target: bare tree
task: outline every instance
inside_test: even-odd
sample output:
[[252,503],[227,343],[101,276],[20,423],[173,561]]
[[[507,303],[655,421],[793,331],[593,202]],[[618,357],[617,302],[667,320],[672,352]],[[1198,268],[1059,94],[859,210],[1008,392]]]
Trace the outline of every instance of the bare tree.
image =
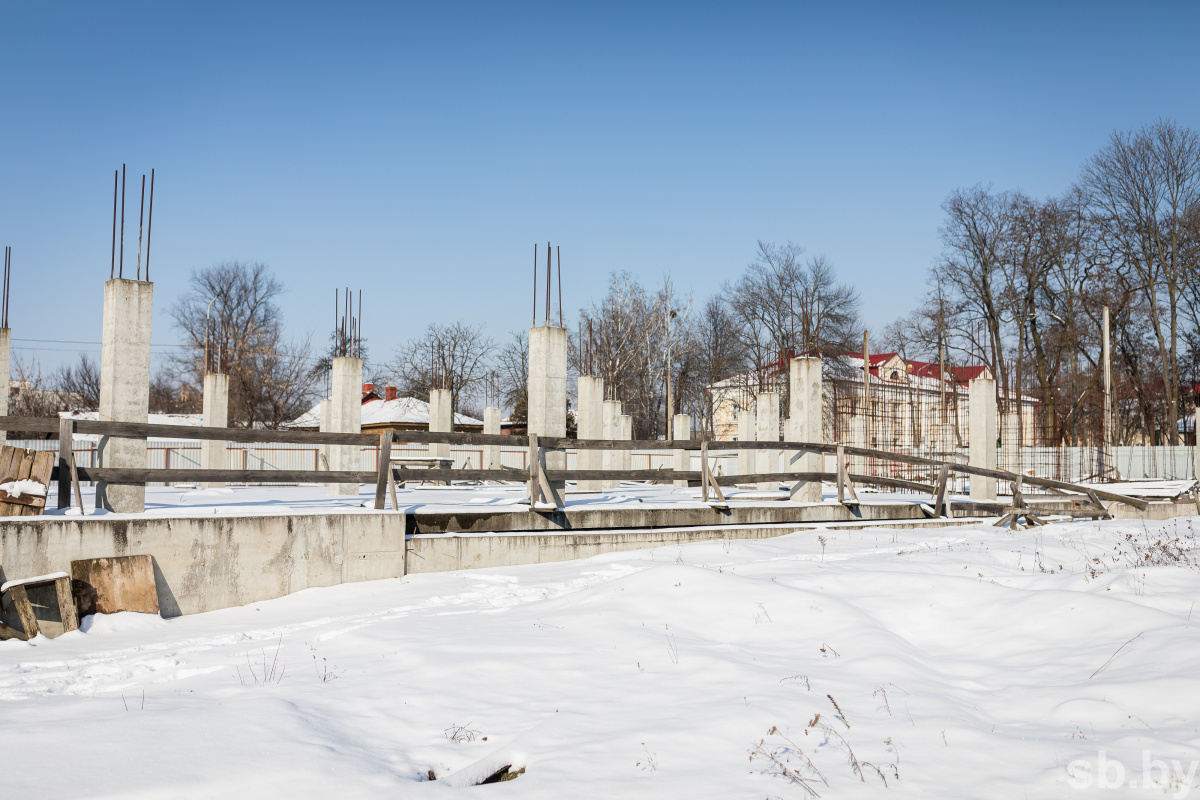
[[1171,444],[1176,444],[1181,381],[1178,356],[1181,306],[1195,278],[1196,264],[1194,221],[1200,207],[1200,135],[1169,120],[1160,120],[1135,132],[1113,132],[1107,144],[1083,169],[1083,184],[1100,230],[1100,238],[1118,268],[1133,274],[1149,308],[1149,322],[1156,342],[1166,404],[1165,432]]
[[79,359],[75,364],[62,366],[54,374],[51,382],[56,390],[60,393],[68,407],[66,410],[77,411],[94,411],[99,409],[100,383],[99,365],[88,354],[80,354]]
[[277,428],[310,408],[317,394],[317,377],[312,373],[310,341],[290,342],[284,338],[283,316],[276,302],[285,289],[265,265],[228,262],[193,271],[186,291],[169,311],[186,342],[187,351],[174,359],[173,367],[180,383],[194,396],[200,396],[204,373],[210,368],[229,375],[229,421],[232,426]]
[[389,366],[405,395],[428,400],[430,388],[445,388],[451,391],[454,412],[481,385],[488,371],[487,360],[495,348],[494,341],[483,333],[483,325],[472,326],[460,321],[447,325],[431,323],[422,335],[401,346]]

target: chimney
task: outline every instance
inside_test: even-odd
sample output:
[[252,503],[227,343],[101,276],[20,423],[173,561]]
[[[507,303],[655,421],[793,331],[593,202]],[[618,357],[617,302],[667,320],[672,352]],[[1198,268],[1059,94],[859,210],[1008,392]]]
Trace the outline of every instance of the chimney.
[[370,394],[374,393],[375,389],[375,385],[372,383],[364,383],[362,388],[363,394]]
[[397,400],[397,387],[393,386],[385,386],[385,400],[388,401]]

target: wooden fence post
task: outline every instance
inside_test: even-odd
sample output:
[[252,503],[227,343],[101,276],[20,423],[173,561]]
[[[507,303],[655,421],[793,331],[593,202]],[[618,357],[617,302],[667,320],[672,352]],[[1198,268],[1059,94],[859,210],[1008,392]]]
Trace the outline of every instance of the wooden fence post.
[[[391,449],[393,434],[392,430],[385,430],[380,433],[379,451],[377,461],[377,482],[374,508],[381,511],[386,507],[385,494],[386,489],[391,485],[392,476],[391,467]],[[393,494],[393,510],[397,510],[395,500]]]
[[57,508],[68,508],[71,503],[71,490],[72,476],[70,467],[73,463],[73,455],[72,448],[73,440],[74,420],[63,416],[59,423],[59,472],[57,485],[58,501]]

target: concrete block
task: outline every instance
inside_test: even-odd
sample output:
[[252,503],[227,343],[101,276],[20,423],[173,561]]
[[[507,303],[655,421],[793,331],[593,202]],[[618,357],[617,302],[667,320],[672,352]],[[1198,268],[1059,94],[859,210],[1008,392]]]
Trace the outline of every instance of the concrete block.
[[[602,402],[602,439],[615,440],[620,438],[622,405],[620,401],[606,400]],[[613,471],[620,469],[620,461],[619,452],[615,450],[604,450],[601,455],[602,469]],[[619,481],[613,480],[604,480],[601,487],[605,490],[619,489]]]

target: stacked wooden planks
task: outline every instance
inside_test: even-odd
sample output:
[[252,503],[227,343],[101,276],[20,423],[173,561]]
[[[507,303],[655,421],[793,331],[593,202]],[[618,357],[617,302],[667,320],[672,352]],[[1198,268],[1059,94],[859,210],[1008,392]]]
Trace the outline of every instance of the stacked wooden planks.
[[[56,454],[51,451],[41,451],[27,450],[6,445],[0,448],[0,484],[21,480],[33,480],[48,488]],[[47,497],[27,494],[11,497],[6,492],[0,492],[0,516],[35,516],[43,514]]]

